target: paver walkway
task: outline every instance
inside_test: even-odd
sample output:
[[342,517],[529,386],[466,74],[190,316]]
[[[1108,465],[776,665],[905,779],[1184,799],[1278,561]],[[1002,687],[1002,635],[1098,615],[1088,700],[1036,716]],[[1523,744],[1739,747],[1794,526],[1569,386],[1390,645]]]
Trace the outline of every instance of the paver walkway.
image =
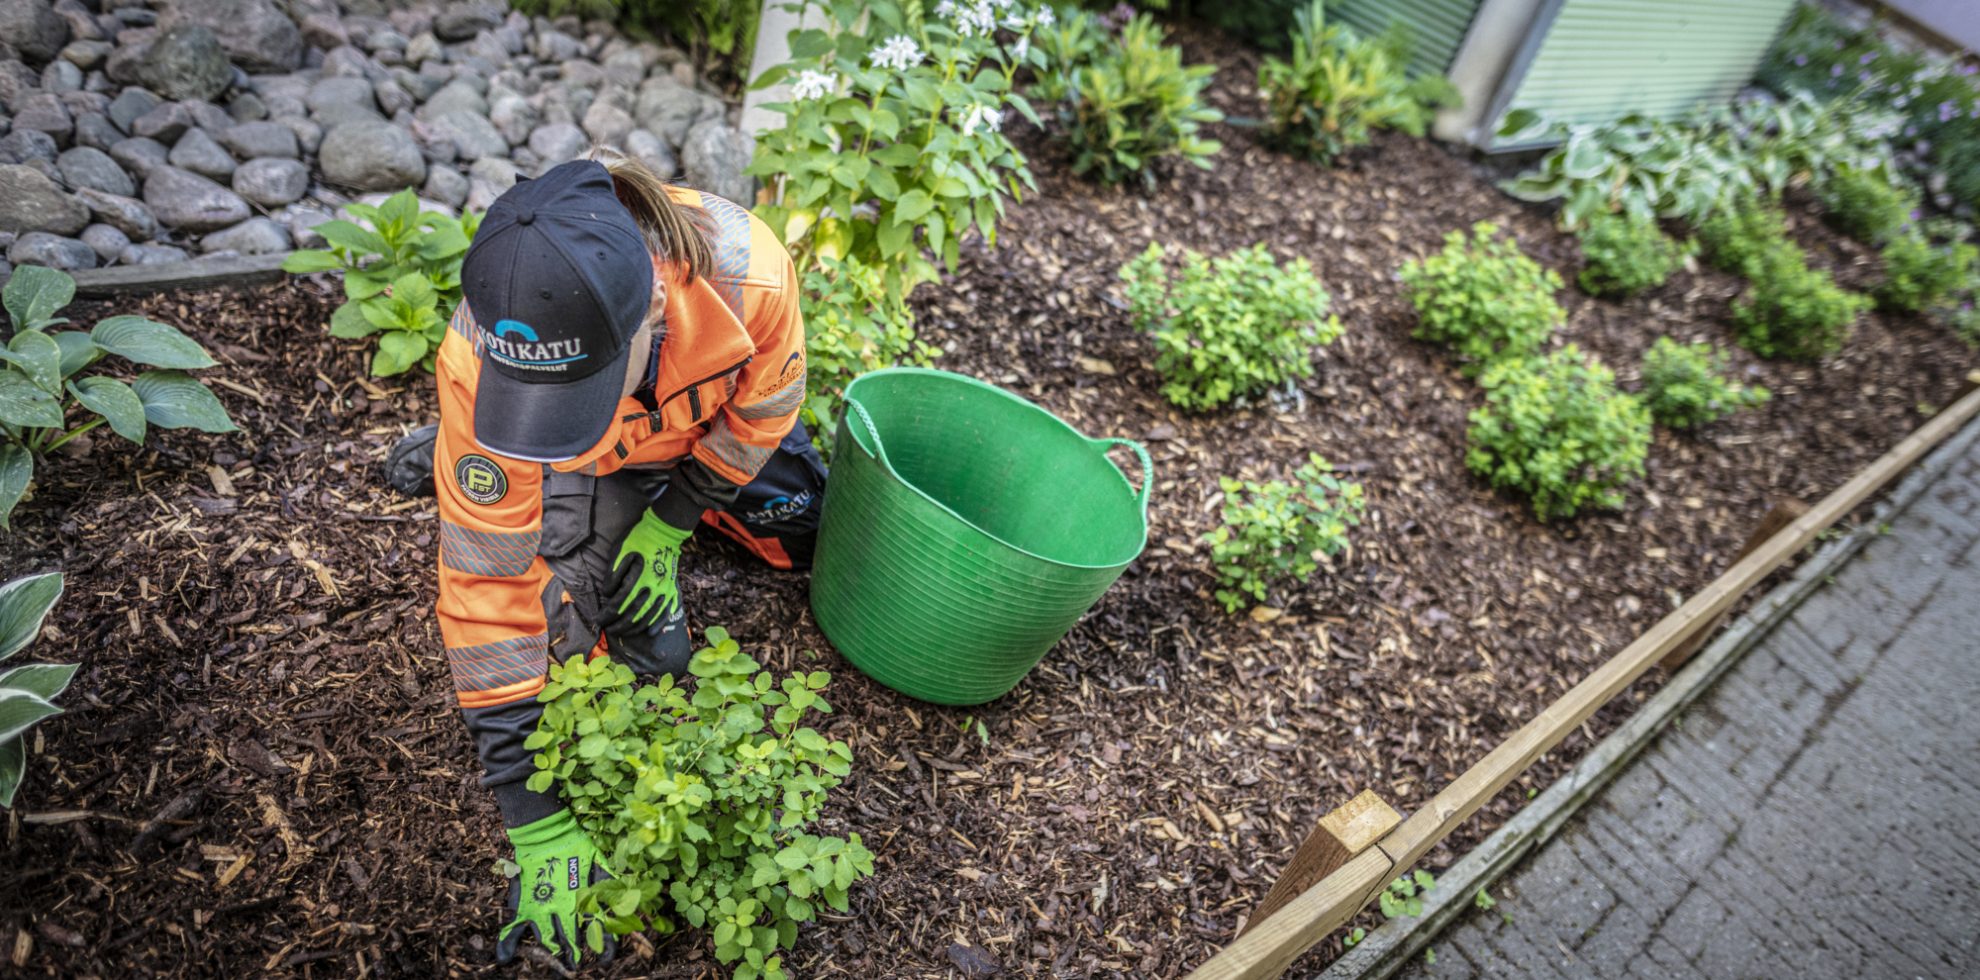
[[1876,539],[1748,654],[1554,838],[1494,887],[1495,910],[1472,910],[1435,940],[1433,964],[1416,959],[1404,975],[1413,977],[1782,978],[1980,977],[1980,443],[1975,443]]

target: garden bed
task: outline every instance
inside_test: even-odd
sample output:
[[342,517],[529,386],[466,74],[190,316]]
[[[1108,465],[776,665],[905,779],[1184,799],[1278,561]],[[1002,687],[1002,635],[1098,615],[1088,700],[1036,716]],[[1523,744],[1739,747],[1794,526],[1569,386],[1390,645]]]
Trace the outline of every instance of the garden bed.
[[[864,679],[837,658],[808,616],[803,577],[768,574],[716,535],[700,535],[682,565],[694,625],[724,625],[773,669],[834,669],[829,736],[849,741],[858,760],[825,830],[859,832],[877,856],[878,875],[855,889],[851,914],[808,929],[789,960],[800,976],[1054,975],[1175,977],[1226,944],[1318,815],[1364,787],[1410,809],[1727,564],[1771,499],[1824,495],[1950,400],[1973,356],[1942,327],[1869,313],[1844,351],[1815,367],[1757,361],[1735,349],[1735,365],[1775,392],[1771,403],[1683,437],[1661,429],[1626,509],[1544,526],[1463,468],[1465,416],[1480,397],[1440,350],[1408,338],[1415,318],[1392,273],[1475,220],[1499,220],[1539,262],[1571,273],[1577,250],[1544,213],[1502,196],[1475,165],[1427,141],[1388,135],[1332,171],[1263,150],[1247,128],[1215,126],[1224,154],[1147,195],[1094,190],[1029,138],[1041,191],[1011,215],[995,253],[967,249],[960,272],[915,294],[923,336],[949,350],[938,366],[983,377],[1039,401],[1088,433],[1145,440],[1158,466],[1150,550],[1014,694],[979,710],[918,706]],[[384,489],[376,469],[391,441],[434,411],[428,379],[364,382],[364,353],[321,332],[337,296],[323,283],[297,282],[256,292],[157,297],[136,305],[195,334],[225,365],[210,375],[244,433],[211,439],[169,432],[141,455],[104,443],[48,467],[17,523],[0,575],[62,566],[69,584],[35,659],[83,662],[63,716],[37,727],[29,775],[0,846],[0,942],[25,929],[28,970],[59,975],[429,975],[488,971],[499,926],[498,821],[457,714],[433,616],[434,510]],[[1261,241],[1282,258],[1309,258],[1348,329],[1286,401],[1202,417],[1179,415],[1157,396],[1149,348],[1117,304],[1116,268],[1153,240],[1218,253]],[[1346,552],[1278,609],[1247,618],[1221,612],[1198,537],[1215,524],[1217,475],[1282,475],[1313,450],[1366,486],[1371,512]],[[1725,313],[1739,282],[1704,268],[1625,304],[1562,293],[1571,317],[1560,338],[1598,354],[1630,384],[1641,352],[1659,334],[1732,345]],[[1480,838],[1630,711],[1653,679],[1608,708],[1432,855],[1434,869]],[[1218,37],[1182,30],[1189,55],[1222,66],[1213,99],[1231,115],[1251,115],[1255,56]],[[607,975],[716,976],[705,938],[690,934],[657,946],[639,940]],[[1829,233],[1802,204],[1790,216],[1813,261],[1856,288],[1874,278],[1875,256]]]

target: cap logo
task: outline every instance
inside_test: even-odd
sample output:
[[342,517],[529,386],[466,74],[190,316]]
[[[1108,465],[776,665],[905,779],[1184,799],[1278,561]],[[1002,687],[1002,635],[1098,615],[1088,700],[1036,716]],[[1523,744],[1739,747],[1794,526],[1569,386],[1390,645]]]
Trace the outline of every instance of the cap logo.
[[565,366],[589,357],[583,350],[582,339],[576,336],[542,343],[536,330],[527,324],[511,319],[497,321],[492,336],[486,337],[486,348],[490,356],[506,366],[528,370],[563,371]]
[[455,470],[457,483],[464,494],[476,504],[489,505],[498,502],[506,495],[507,481],[505,473],[493,460],[478,454],[467,454],[458,459]]

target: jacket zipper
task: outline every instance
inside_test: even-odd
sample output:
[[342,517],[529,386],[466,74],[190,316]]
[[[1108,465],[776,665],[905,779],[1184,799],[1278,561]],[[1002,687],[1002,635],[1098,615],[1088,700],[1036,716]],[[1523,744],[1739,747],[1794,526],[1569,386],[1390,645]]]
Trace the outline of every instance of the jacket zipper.
[[684,393],[689,396],[690,408],[695,422],[699,422],[701,417],[701,407],[698,389],[702,385],[737,371],[748,365],[754,359],[752,355],[727,368],[691,383],[675,391],[659,402],[659,407],[653,414],[657,417],[664,409],[667,404]]

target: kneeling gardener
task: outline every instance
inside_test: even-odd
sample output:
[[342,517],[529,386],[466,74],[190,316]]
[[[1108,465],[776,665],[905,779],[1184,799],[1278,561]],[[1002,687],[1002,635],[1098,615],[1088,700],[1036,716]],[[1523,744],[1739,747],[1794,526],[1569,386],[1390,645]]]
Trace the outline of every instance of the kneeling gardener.
[[430,473],[440,518],[438,614],[460,704],[522,870],[508,892],[510,920],[499,935],[498,959],[510,960],[525,932],[575,962],[584,929],[575,916],[576,889],[604,875],[600,855],[554,790],[535,794],[524,785],[535,768],[523,741],[536,728],[549,659],[604,652],[643,675],[684,673],[691,649],[676,573],[682,546],[700,523],[710,523],[776,568],[805,567],[814,537],[825,471],[796,416],[805,394],[804,340],[792,260],[767,226],[734,203],[665,184],[637,162],[581,160],[518,184],[493,204],[464,260],[462,302],[436,361],[441,425],[413,435],[394,450],[389,468],[397,485],[407,472]]

